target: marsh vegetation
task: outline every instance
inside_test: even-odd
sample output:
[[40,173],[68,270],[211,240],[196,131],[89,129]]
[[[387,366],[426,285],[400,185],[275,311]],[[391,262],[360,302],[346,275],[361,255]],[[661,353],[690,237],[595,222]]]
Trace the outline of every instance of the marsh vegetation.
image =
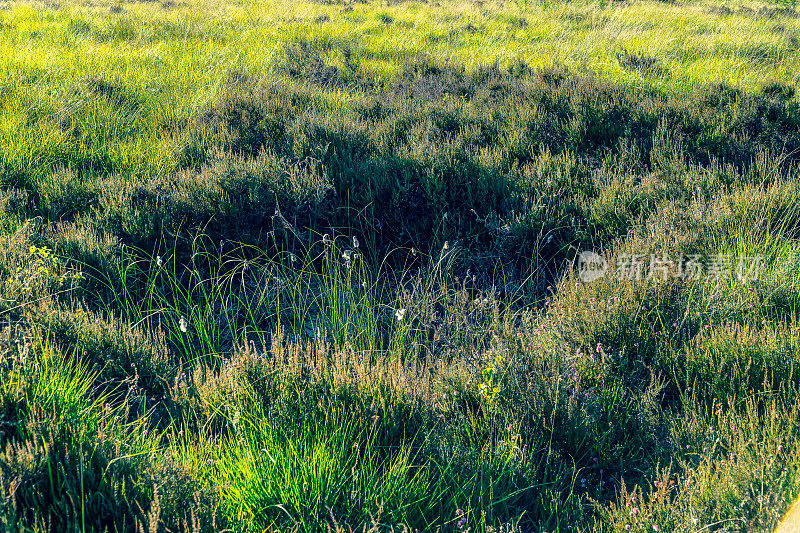
[[[800,17],[792,3],[713,2],[277,1],[68,2],[0,3],[0,525],[4,531],[459,531],[770,531],[800,492],[800,100]],[[590,251],[605,271],[586,271],[583,260]]]

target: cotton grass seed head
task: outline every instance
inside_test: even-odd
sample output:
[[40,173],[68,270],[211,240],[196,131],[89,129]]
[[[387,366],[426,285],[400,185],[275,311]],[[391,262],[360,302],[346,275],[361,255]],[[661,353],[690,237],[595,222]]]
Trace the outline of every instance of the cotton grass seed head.
[[188,330],[188,324],[184,316],[181,316],[179,322],[179,327],[181,331],[181,332],[186,333]]

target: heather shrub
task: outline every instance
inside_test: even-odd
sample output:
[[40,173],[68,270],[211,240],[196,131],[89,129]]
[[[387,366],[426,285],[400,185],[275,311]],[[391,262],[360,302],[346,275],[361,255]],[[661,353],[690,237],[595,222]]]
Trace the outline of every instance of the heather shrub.
[[798,57],[796,12],[791,7],[627,3],[357,2],[182,3],[169,1],[151,5],[7,4],[0,12],[0,31],[11,54],[0,55],[0,425],[0,531],[412,531],[770,531],[800,490],[796,357],[800,285],[797,206],[800,147],[800,103],[792,77]]
[[41,209],[48,214],[49,218],[53,220],[72,220],[77,216],[91,210],[93,202],[96,202],[97,194],[93,183],[83,181],[69,169],[60,169],[40,184],[37,190],[40,197]]

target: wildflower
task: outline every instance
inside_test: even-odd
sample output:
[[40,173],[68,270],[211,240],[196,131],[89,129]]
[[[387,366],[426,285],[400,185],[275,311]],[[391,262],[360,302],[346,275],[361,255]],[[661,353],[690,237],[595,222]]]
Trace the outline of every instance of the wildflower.
[[213,460],[209,458],[207,461],[207,464],[210,465],[211,465],[213,461],[211,461]]
[[359,242],[356,236],[354,236],[352,237],[353,247],[355,248],[359,248]]
[[628,524],[626,524],[624,528],[626,531],[630,529],[630,525]]
[[159,267],[163,266],[162,265],[162,260],[159,254],[156,259],[156,265]]
[[325,233],[323,236],[322,242],[327,246],[331,245],[333,243],[332,242],[328,233]]
[[406,312],[406,310],[404,309],[397,309],[395,313],[395,316],[398,321],[402,321]]
[[365,288],[367,287],[367,282],[365,281],[362,282],[362,287]]
[[293,263],[297,261],[297,257],[294,253],[290,253],[289,257],[291,262]]
[[659,526],[656,524],[655,523],[652,527],[654,531],[659,531]]
[[375,421],[379,420],[380,417],[377,415],[373,415],[371,418],[371,420]]
[[443,246],[443,250],[448,250],[449,248],[449,242],[447,241],[445,241]]
[[353,449],[355,449],[359,447],[359,444],[356,442],[354,442],[352,446]]
[[188,324],[184,316],[181,316],[180,319],[179,324],[180,330],[185,334],[188,330]]
[[343,252],[342,257],[345,261],[347,268],[351,268],[351,263],[353,260],[357,260],[360,256],[359,254],[355,253],[351,250],[345,250],[347,251]]

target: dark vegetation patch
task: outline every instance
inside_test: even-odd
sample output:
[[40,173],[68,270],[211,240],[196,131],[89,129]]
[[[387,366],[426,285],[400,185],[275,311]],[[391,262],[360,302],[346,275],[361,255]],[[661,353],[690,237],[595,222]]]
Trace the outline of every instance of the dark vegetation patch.
[[[630,203],[612,220],[594,216],[610,185],[624,183],[627,191],[640,182],[664,180],[672,200],[689,199],[693,191],[663,174],[669,165],[694,174],[721,161],[730,172],[722,180],[729,184],[748,176],[754,159],[761,153],[788,154],[787,165],[794,161],[800,147],[798,106],[791,87],[775,85],[753,94],[717,84],[679,95],[662,95],[623,87],[585,72],[571,72],[561,66],[535,71],[520,63],[505,70],[491,65],[469,73],[453,65],[438,65],[421,57],[407,64],[395,79],[380,84],[361,67],[356,44],[299,40],[288,45],[276,63],[279,78],[234,74],[222,85],[215,101],[198,115],[190,127],[188,156],[196,163],[241,176],[221,184],[219,192],[248,207],[243,210],[221,210],[214,223],[238,231],[274,212],[272,195],[237,189],[248,168],[274,158],[273,175],[284,173],[292,183],[299,167],[313,162],[325,193],[293,183],[291,193],[275,189],[278,205],[308,206],[297,220],[301,228],[370,226],[378,229],[380,250],[397,244],[436,248],[431,240],[446,223],[448,237],[513,264],[537,248],[540,236],[554,237],[540,252],[547,262],[568,246],[607,245],[626,233],[633,220],[651,215],[657,204]],[[205,217],[198,211],[187,219],[176,192],[187,183],[185,173],[170,180],[157,180],[162,192],[150,196],[165,205],[142,212],[176,227],[189,221],[197,225]],[[622,51],[619,56],[622,65],[653,76],[664,73],[656,58]],[[143,244],[159,233],[155,229],[135,236]],[[232,152],[223,162],[213,149]],[[494,227],[482,222],[488,217],[498,221]],[[121,199],[111,186],[109,196]],[[135,220],[123,212],[119,219]]]
[[630,52],[624,49],[617,53],[617,59],[622,67],[629,70],[637,70],[644,76],[657,76],[662,77],[668,74],[668,69],[661,65],[659,59],[653,56],[640,52]]
[[[273,224],[276,209],[292,214],[292,223],[298,231],[334,229],[375,233],[377,253],[399,245],[434,251],[448,238],[472,250],[467,257],[489,257],[512,270],[527,268],[532,254],[541,272],[552,276],[570,249],[609,246],[636,222],[654,214],[660,204],[649,191],[662,190],[660,198],[687,203],[695,192],[676,173],[697,175],[720,163],[725,170],[720,186],[751,179],[754,160],[762,154],[787,155],[782,161],[790,165],[800,154],[800,115],[792,86],[770,83],[754,94],[717,84],[678,95],[649,93],[558,66],[535,71],[520,63],[505,69],[488,65],[473,72],[420,57],[406,64],[396,78],[382,83],[362,66],[357,43],[301,40],[288,44],[275,62],[275,75],[233,73],[224,81],[213,101],[196,115],[185,132],[187,168],[170,177],[114,177],[88,183],[63,171],[38,191],[50,217],[68,219],[89,211],[105,227],[138,246],[151,247],[163,231],[197,228],[228,238],[264,240],[266,234],[287,229]],[[134,114],[138,100],[117,83],[93,78],[88,83],[92,91]],[[623,51],[617,55],[622,66],[649,75],[664,75],[665,69],[655,57]],[[3,179],[10,185],[21,185],[12,172]]]
[[707,12],[718,15],[727,16],[735,14],[755,18],[764,18],[768,19],[779,18],[787,18],[792,19],[797,18],[800,14],[794,7],[788,6],[763,6],[758,9],[754,9],[746,6],[741,6],[736,9],[731,8],[727,6],[715,6],[707,8]]
[[[505,69],[489,65],[470,72],[451,64],[438,64],[422,56],[406,63],[394,79],[382,81],[362,65],[363,53],[353,41],[303,39],[287,44],[276,59],[273,74],[233,73],[222,83],[214,100],[197,114],[183,132],[185,169],[169,176],[85,178],[80,166],[56,173],[32,195],[49,219],[70,219],[87,214],[129,242],[150,249],[163,232],[202,228],[214,235],[263,243],[270,232],[287,232],[283,224],[274,225],[276,209],[288,214],[297,233],[362,230],[376,235],[377,254],[398,245],[434,251],[447,239],[468,247],[467,257],[491,258],[512,271],[525,271],[533,255],[540,275],[552,276],[571,248],[608,247],[636,223],[653,215],[664,198],[673,203],[689,202],[696,192],[687,184],[693,177],[718,167],[724,169],[718,184],[725,186],[755,178],[753,160],[768,153],[790,166],[800,154],[800,115],[793,87],[780,83],[766,84],[760,92],[748,93],[722,85],[702,87],[683,94],[659,94],[622,86],[584,71],[571,71],[559,66],[534,71],[520,62]],[[134,119],[142,108],[137,96],[118,82],[91,77],[87,88]],[[665,75],[666,69],[655,57],[623,50],[617,55],[621,65],[648,75]],[[5,167],[1,179],[6,186],[25,187],[25,177]],[[88,176],[111,164],[96,154]],[[82,136],[68,120],[65,127]]]

